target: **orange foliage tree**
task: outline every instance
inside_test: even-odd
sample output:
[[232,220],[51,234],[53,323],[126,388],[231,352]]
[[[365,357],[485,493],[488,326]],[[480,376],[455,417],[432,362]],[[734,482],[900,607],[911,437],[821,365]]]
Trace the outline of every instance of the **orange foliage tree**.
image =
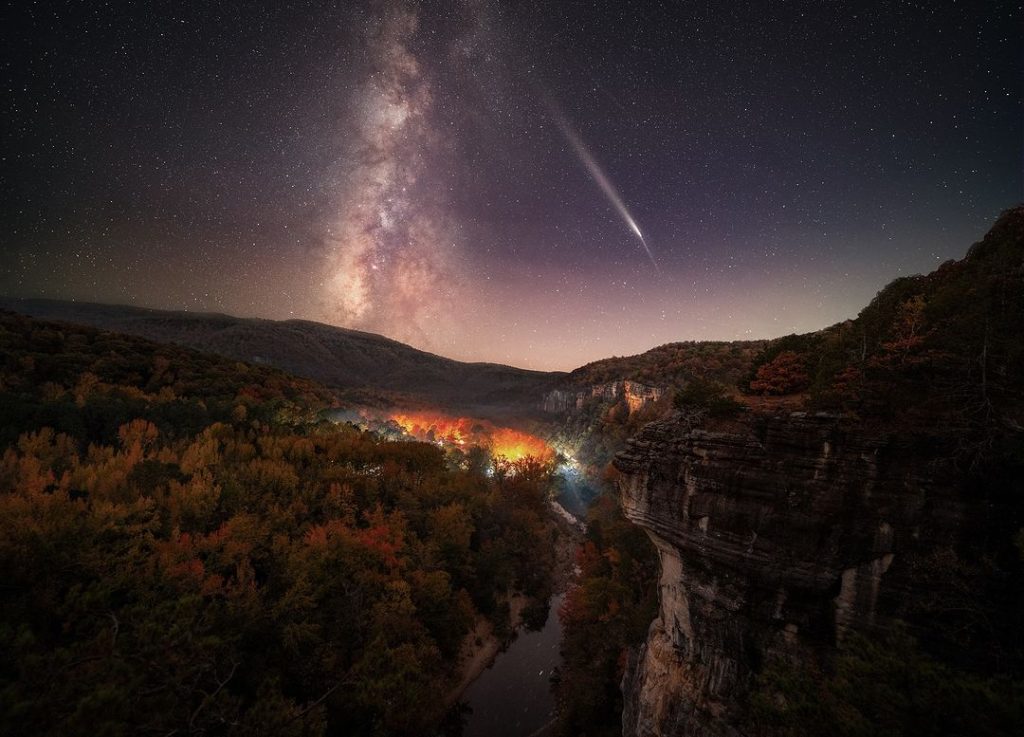
[[782,395],[795,393],[806,389],[810,382],[806,367],[804,358],[793,351],[783,351],[772,360],[757,369],[755,379],[750,382],[750,390],[760,393],[775,395]]

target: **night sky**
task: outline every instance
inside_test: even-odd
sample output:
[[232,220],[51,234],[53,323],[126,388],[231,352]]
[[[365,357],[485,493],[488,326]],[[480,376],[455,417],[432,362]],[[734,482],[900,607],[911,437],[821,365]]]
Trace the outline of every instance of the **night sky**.
[[554,2],[452,2],[181,3],[19,2],[4,10],[0,256],[0,294],[122,303],[275,318],[304,318],[377,332],[455,358],[564,370],[599,357],[634,353],[675,340],[759,338],[815,329],[854,316],[892,277],[931,270],[979,239],[1000,211],[1022,200],[1021,6],[1004,2]]

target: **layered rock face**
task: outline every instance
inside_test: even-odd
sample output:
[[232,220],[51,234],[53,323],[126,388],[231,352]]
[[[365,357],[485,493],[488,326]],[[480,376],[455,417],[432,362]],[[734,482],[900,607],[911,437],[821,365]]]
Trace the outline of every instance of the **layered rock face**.
[[633,656],[624,680],[624,734],[628,737],[691,735],[733,735],[752,674],[767,657],[807,658],[832,646],[852,629],[869,629],[915,594],[914,557],[959,535],[973,513],[958,493],[948,449],[934,438],[913,440],[867,429],[834,416],[797,414],[749,418],[716,433],[701,428],[698,422],[680,417],[648,426],[616,459],[624,514],[647,531],[661,557],[660,615],[651,625],[646,644]]
[[582,408],[588,400],[597,398],[603,401],[614,402],[621,397],[625,399],[632,413],[649,402],[657,401],[664,393],[664,388],[651,386],[630,380],[599,383],[578,391],[559,389],[546,393],[543,402],[543,410],[550,413],[563,413]]

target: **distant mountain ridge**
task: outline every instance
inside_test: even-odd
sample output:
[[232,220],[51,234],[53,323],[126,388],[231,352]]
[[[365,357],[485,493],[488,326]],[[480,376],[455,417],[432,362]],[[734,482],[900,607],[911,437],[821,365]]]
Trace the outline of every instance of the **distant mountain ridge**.
[[251,363],[266,364],[346,392],[351,401],[370,404],[434,405],[484,416],[550,413],[551,394],[589,392],[606,384],[634,380],[661,389],[679,386],[694,375],[708,375],[731,384],[748,369],[751,360],[767,341],[669,343],[632,356],[610,357],[584,365],[570,373],[533,371],[499,364],[462,362],[427,352],[376,334],[304,320],[279,321],[211,313],[162,310],[132,306],[33,298],[0,298],[0,308],[33,317],[86,325],[164,343],[171,343]]
[[539,408],[543,397],[566,374],[526,370],[493,363],[465,363],[426,352],[380,335],[303,320],[279,321],[255,318],[242,318],[216,313],[177,312],[128,306],[40,299],[0,298],[0,307],[33,317],[88,325],[166,343],[173,343],[247,362],[267,364],[330,386],[380,400],[379,393],[399,395],[404,399],[485,413]]

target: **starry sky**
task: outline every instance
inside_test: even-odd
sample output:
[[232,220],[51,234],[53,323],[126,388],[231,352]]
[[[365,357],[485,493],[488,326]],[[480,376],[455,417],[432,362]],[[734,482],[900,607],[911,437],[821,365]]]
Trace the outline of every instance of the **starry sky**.
[[892,277],[928,271],[965,253],[1003,209],[1022,201],[1022,10],[1018,2],[784,2],[621,2],[442,0],[435,2],[155,2],[10,3],[0,18],[4,88],[0,141],[0,295],[74,299],[283,319],[301,318],[377,332],[444,355],[543,369],[568,369],[599,357],[630,354],[676,340],[761,338],[811,330],[854,316]]

